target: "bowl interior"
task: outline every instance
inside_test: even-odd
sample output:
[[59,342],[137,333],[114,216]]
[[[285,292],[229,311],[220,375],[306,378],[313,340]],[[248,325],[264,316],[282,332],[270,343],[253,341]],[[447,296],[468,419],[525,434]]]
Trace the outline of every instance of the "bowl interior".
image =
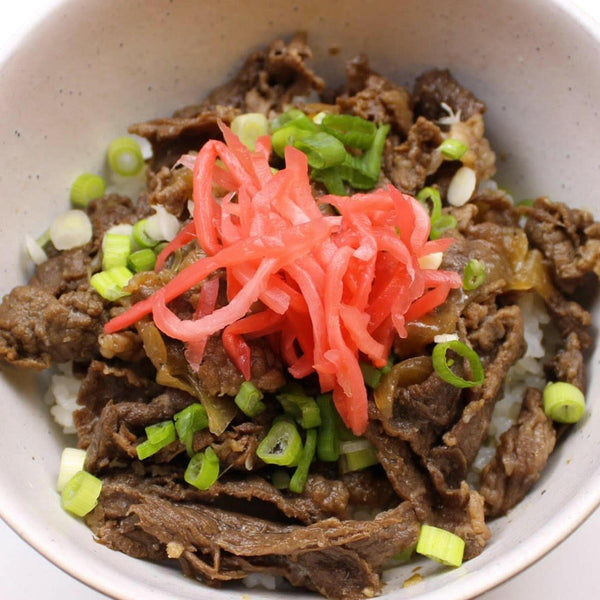
[[[600,129],[600,79],[588,74],[600,72],[600,30],[563,2],[506,0],[502,2],[418,0],[364,2],[353,0],[277,2],[258,0],[252,3],[154,0],[123,2],[116,0],[59,1],[46,18],[26,35],[11,55],[0,57],[0,127],[4,170],[0,178],[2,205],[0,233],[8,249],[0,257],[4,293],[30,275],[30,268],[18,253],[24,234],[42,232],[52,217],[67,208],[69,183],[83,170],[98,171],[103,167],[103,148],[133,122],[169,114],[175,109],[198,101],[208,89],[224,81],[239,66],[246,53],[278,37],[304,28],[315,53],[314,66],[333,84],[343,81],[343,61],[360,52],[367,53],[374,69],[400,83],[410,84],[421,71],[432,66],[449,67],[457,79],[488,103],[487,133],[500,159],[497,180],[518,198],[546,195],[600,213],[594,194],[600,184],[596,134]],[[211,590],[188,580],[172,569],[131,559],[95,544],[86,526],[62,512],[54,486],[61,448],[74,442],[61,436],[42,400],[46,380],[5,368],[1,381],[0,421],[6,424],[0,440],[0,454],[8,458],[0,472],[0,513],[17,532],[60,567],[102,591],[118,598],[235,598],[241,591]],[[600,411],[591,411],[559,446],[541,480],[525,500],[506,517],[493,524],[494,536],[484,554],[456,570],[435,569],[420,585],[402,589],[409,571],[389,571],[384,594],[398,598],[457,599],[475,596],[533,562],[572,531],[600,501]],[[600,385],[599,352],[596,348],[590,358],[589,390]],[[253,598],[274,597],[255,589]]]

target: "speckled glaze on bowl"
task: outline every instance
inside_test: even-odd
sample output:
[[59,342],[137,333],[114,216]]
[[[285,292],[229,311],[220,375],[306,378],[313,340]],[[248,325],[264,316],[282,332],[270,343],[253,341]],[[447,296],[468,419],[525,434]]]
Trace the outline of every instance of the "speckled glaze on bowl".
[[[250,50],[302,28],[308,31],[316,55],[314,65],[332,81],[342,81],[344,60],[358,52],[367,52],[375,69],[401,83],[408,83],[424,68],[444,65],[488,103],[487,123],[490,140],[500,156],[498,181],[521,198],[543,193],[600,214],[595,195],[600,186],[596,133],[600,130],[600,28],[565,1],[509,0],[494,3],[482,0],[321,1],[311,0],[286,3],[258,0],[252,3],[169,0],[94,0],[61,2],[52,0],[43,19],[18,40],[5,45],[0,68],[0,135],[3,169],[0,179],[1,208],[0,231],[6,249],[0,257],[3,294],[27,277],[27,268],[10,249],[18,248],[25,233],[42,231],[53,216],[66,208],[70,181],[82,170],[100,170],[106,143],[136,121],[168,114],[175,108],[198,101],[207,90],[227,78]],[[243,589],[212,590],[185,578],[176,570],[133,559],[95,544],[87,527],[61,510],[54,486],[61,448],[69,442],[57,431],[42,400],[44,379],[5,369],[0,382],[0,421],[4,426],[0,442],[0,514],[21,536],[61,568],[104,593],[120,599],[233,599],[249,592]],[[509,516],[492,524],[494,536],[483,554],[456,570],[432,569],[420,584],[402,589],[409,570],[388,571],[383,597],[400,599],[456,600],[474,597],[527,567],[571,533],[600,502],[600,411],[593,409],[598,400],[589,393],[592,409],[556,450],[542,478],[528,496]],[[600,355],[597,347],[590,359],[589,390],[600,387]],[[275,598],[267,592],[251,590],[252,599]],[[341,50],[335,57],[327,51],[334,45]],[[298,590],[296,598],[315,597]]]

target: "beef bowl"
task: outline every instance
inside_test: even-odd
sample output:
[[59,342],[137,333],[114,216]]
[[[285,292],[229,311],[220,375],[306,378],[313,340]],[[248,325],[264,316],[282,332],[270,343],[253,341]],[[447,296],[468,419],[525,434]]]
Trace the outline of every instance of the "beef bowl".
[[[597,139],[599,117],[600,27],[566,0],[304,2],[48,1],[18,36],[5,41],[0,59],[0,116],[4,170],[0,180],[3,241],[0,331],[1,378],[0,515],[19,535],[60,568],[113,598],[315,598],[467,599],[477,596],[526,568],[568,536],[600,503],[600,412],[591,391],[600,385],[599,355],[595,339],[600,308],[595,300],[600,263]],[[103,482],[85,509],[69,506],[72,478],[61,500],[83,519],[63,510],[56,484],[63,448],[86,448],[84,468]],[[56,220],[72,203],[84,217],[87,236],[73,243],[56,234]],[[129,132],[146,143],[115,166],[105,149]],[[81,198],[70,187],[82,172],[102,176],[107,189]],[[144,256],[165,263],[159,272],[133,258],[132,237]],[[449,536],[440,548],[423,547],[426,531]],[[108,230],[129,245],[124,255],[103,236]],[[122,282],[115,273],[124,266],[139,273]],[[558,384],[559,397],[547,397],[546,383]]]

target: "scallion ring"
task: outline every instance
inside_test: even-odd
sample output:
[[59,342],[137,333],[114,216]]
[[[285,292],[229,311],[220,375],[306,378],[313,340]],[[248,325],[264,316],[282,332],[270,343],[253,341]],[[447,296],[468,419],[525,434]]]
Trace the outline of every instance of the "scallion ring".
[[442,202],[440,193],[438,189],[431,187],[425,187],[418,192],[416,199],[427,208],[430,216],[430,219],[432,223],[438,219],[442,214]]
[[481,286],[485,280],[486,276],[486,268],[484,263],[477,259],[471,259],[465,267],[463,274],[463,288],[468,291],[474,290]]
[[262,402],[263,394],[251,381],[244,381],[241,385],[239,390],[234,399],[235,403],[246,416],[251,417],[255,417],[261,414],[266,408],[265,404]]
[[543,392],[543,399],[544,411],[547,416],[554,421],[562,423],[572,424],[578,422],[582,417],[585,412],[585,398],[581,390],[572,384],[560,381],[547,384]]
[[469,149],[467,144],[462,141],[458,139],[450,138],[446,138],[440,145],[438,149],[444,157],[450,160],[460,160],[465,153]]
[[447,566],[457,567],[461,565],[463,561],[465,543],[463,539],[451,532],[440,528],[424,524],[421,528],[416,548],[416,552]]
[[440,216],[431,222],[430,239],[434,240],[439,238],[443,235],[449,230],[456,228],[457,224],[457,219],[453,215],[447,214],[441,214]]
[[133,176],[139,173],[144,165],[144,158],[140,147],[137,141],[128,136],[121,136],[112,141],[109,145],[107,152],[108,163],[111,169],[117,174],[123,176]]
[[71,205],[76,208],[86,208],[91,201],[102,196],[106,193],[106,185],[104,179],[98,175],[87,173],[83,173],[76,178],[71,187],[70,194]]
[[[485,374],[480,358],[474,350],[461,341],[456,340],[435,344],[432,355],[432,362],[434,369],[440,378],[454,386],[460,388],[468,388],[477,386],[482,384],[484,380]],[[472,376],[472,380],[467,380],[455,374],[451,369],[453,363],[447,356],[448,349],[467,360],[470,366]]]
[[290,466],[296,464],[303,447],[302,440],[298,431],[294,423],[285,420],[281,420],[274,423],[265,437],[260,443],[256,452],[257,456],[266,464],[273,464],[283,466]]
[[218,478],[219,474],[219,460],[213,449],[209,446],[205,451],[194,455],[189,462],[184,475],[185,481],[198,489],[203,490],[209,489],[215,482]]
[[84,516],[94,509],[97,504],[102,488],[102,481],[88,472],[81,470],[74,475],[65,485],[61,494],[61,504],[64,509],[80,517]]

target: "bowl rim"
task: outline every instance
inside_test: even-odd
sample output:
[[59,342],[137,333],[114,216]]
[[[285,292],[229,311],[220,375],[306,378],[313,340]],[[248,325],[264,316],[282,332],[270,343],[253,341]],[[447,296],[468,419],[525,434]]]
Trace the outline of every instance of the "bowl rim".
[[[459,578],[436,590],[430,591],[418,596],[419,600],[468,600],[496,587],[529,567],[557,546],[579,527],[600,505],[600,471],[597,471],[569,502],[561,513],[556,515],[524,543],[503,554],[503,560],[474,571],[465,570],[468,576]],[[78,580],[91,588],[116,600],[136,599],[141,591],[148,600],[160,600],[164,597],[160,591],[149,590],[145,583],[129,579],[125,573],[116,573],[109,580],[94,569],[86,555],[76,551],[74,547],[68,552],[57,552],[49,536],[39,536],[39,531],[23,517],[26,513],[26,506],[11,501],[3,495],[0,499],[0,518],[18,535],[42,556],[66,574]],[[28,0],[29,9],[4,39],[0,40],[0,68],[18,49],[19,45],[47,16],[69,0]],[[574,20],[600,44],[600,22],[575,0],[535,0],[538,4],[553,5],[568,18]],[[257,599],[260,594],[252,593]]]

